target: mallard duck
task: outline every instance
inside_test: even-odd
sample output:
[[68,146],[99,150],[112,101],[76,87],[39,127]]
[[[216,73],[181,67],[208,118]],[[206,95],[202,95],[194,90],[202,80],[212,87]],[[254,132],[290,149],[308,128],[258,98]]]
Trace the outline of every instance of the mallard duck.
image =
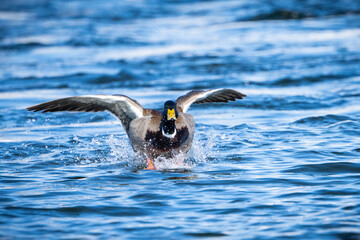
[[119,118],[130,140],[131,145],[135,151],[147,158],[148,165],[147,169],[155,169],[152,160],[160,156],[170,158],[179,153],[187,153],[192,145],[195,129],[195,123],[193,117],[186,112],[192,104],[210,103],[234,101],[247,96],[239,92],[231,89],[215,89],[217,90],[192,91],[180,97],[175,101],[169,100],[164,103],[164,107],[162,112],[150,109],[145,109],[136,101],[124,95],[88,95],[63,98],[28,107],[27,110],[32,111],[52,112],[63,111],[98,112],[107,110]]

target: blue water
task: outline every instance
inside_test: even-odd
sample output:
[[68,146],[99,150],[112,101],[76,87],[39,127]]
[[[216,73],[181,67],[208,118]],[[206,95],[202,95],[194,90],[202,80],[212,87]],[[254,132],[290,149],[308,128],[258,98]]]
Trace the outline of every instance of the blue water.
[[[203,1],[33,0],[0,0],[0,239],[207,239],[360,239],[360,2],[347,0],[330,1],[310,0],[273,1],[269,0]],[[190,111],[197,123],[195,142],[187,159],[190,169],[179,171],[170,162],[157,171],[141,170],[119,121],[109,113],[28,113],[25,108],[45,101],[68,96],[91,94],[125,94],[137,100],[145,107],[159,109],[165,100],[174,99],[192,89],[212,89],[221,87],[232,88],[245,93],[248,97],[237,103],[193,106]]]

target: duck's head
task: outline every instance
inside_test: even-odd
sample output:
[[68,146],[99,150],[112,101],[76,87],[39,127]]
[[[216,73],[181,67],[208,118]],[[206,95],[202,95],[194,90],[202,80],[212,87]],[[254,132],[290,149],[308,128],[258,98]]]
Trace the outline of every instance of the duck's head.
[[162,113],[162,120],[160,125],[160,129],[164,137],[172,138],[175,137],[176,133],[176,128],[175,123],[178,117],[178,113],[176,104],[174,101],[168,100],[170,101],[166,101],[164,105],[164,109]]

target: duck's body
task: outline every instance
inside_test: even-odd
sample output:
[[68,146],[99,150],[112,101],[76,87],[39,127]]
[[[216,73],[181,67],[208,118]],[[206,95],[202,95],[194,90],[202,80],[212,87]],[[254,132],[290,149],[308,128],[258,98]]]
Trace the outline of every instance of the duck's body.
[[165,102],[163,112],[150,109],[145,109],[136,101],[124,95],[97,95],[81,96],[58,99],[26,108],[31,111],[53,112],[60,111],[77,111],[90,112],[109,111],[119,118],[129,138],[134,151],[144,155],[147,158],[153,159],[160,156],[168,158],[180,153],[187,153],[192,145],[195,129],[195,122],[191,115],[186,113],[191,104],[234,101],[237,99],[242,99],[245,95],[234,90],[228,89],[216,89],[218,90],[198,91],[192,91],[174,101],[169,101]]
[[187,153],[190,148],[194,137],[195,127],[195,123],[193,118],[190,114],[180,113],[176,121],[176,134],[172,137],[168,137],[164,135],[159,126],[163,115],[159,111],[150,110],[150,114],[138,119],[134,119],[130,124],[128,135],[133,149],[137,152],[144,153],[148,157],[152,159],[161,156],[167,157],[168,158],[173,156],[180,152]]

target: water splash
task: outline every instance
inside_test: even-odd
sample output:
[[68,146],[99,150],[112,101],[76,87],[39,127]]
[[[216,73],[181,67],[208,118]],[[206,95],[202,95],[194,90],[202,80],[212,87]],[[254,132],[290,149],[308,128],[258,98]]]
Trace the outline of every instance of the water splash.
[[[97,167],[111,167],[115,166],[120,168],[133,169],[143,169],[146,165],[144,157],[134,152],[126,135],[116,136],[118,135],[109,134],[111,135],[96,135],[93,137],[83,137],[78,135],[74,135],[69,142],[72,146],[61,153],[64,157],[62,160],[65,165],[74,165],[86,167],[96,166]],[[207,128],[199,128],[199,132],[195,136],[192,148],[188,154],[181,153],[170,159],[166,159],[161,157],[152,160],[158,171],[174,171],[176,170],[185,171],[192,169],[198,165],[205,164],[210,159],[214,159],[216,155],[216,134]],[[69,154],[73,156],[70,159],[65,156]]]
[[110,136],[106,141],[110,148],[110,152],[109,154],[111,159],[123,160],[128,161],[133,158],[134,158],[136,154],[133,151],[128,140],[124,135],[120,138],[115,137],[114,135],[110,135]]
[[119,137],[112,135],[105,135],[101,136],[97,135],[91,138],[86,137],[84,138],[74,135],[72,141],[75,145],[69,151],[76,155],[73,159],[75,165],[84,166],[90,166],[94,164],[97,166],[108,166],[119,165],[122,167],[126,167],[131,166],[132,159],[134,159],[134,154],[130,145],[128,141],[124,135]]
[[[216,155],[217,148],[216,147],[216,135],[213,131],[206,128],[200,128],[200,131],[195,136],[190,152],[186,154],[182,153],[179,154],[170,159],[162,157],[158,157],[158,158],[154,160],[154,164],[157,170],[164,171],[188,171],[194,168],[199,165],[207,163],[208,159],[213,159]],[[204,130],[205,132],[201,132]]]
[[187,155],[183,153],[178,153],[180,154],[176,155],[172,158],[159,157],[154,160],[154,164],[157,170],[164,171],[186,171],[191,170],[194,166],[195,168],[195,163],[187,160]]
[[[217,152],[216,143],[216,135],[212,129],[208,129],[200,128],[200,132],[195,135],[195,138],[189,155],[191,160],[192,159],[195,163],[196,165],[201,164],[205,164],[209,160],[215,158]],[[202,132],[202,130],[206,130],[208,132]]]

